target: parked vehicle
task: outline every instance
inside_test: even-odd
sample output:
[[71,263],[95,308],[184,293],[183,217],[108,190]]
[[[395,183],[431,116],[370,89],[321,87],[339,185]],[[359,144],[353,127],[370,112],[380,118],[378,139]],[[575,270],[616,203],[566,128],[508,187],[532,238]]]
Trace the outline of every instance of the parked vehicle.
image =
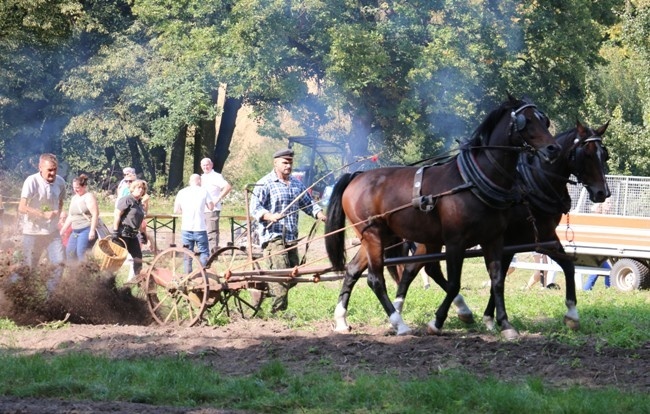
[[[564,216],[557,228],[557,233],[567,253],[576,257],[576,276],[582,280],[582,275],[589,274],[609,275],[613,286],[623,291],[650,288],[650,177],[625,176],[611,175],[607,179],[612,195],[605,203],[595,204],[591,202],[585,190],[570,184],[569,191],[572,197],[572,210]],[[543,264],[526,262],[519,260],[512,263],[513,267],[548,271],[549,270],[562,271],[555,263]],[[611,271],[600,266],[606,259],[612,266]]]

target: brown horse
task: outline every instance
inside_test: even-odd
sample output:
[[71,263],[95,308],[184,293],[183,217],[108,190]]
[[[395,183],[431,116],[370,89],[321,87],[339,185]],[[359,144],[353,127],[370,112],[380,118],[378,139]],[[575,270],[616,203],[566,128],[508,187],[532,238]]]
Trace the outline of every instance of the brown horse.
[[[554,161],[561,150],[548,130],[549,119],[528,100],[516,100],[510,96],[508,100],[490,113],[451,161],[421,170],[417,167],[403,167],[381,168],[360,173],[343,175],[334,187],[328,210],[326,226],[327,235],[325,242],[328,256],[335,270],[347,270],[335,312],[336,331],[350,330],[346,318],[350,294],[362,271],[368,267],[367,282],[378,298],[399,336],[411,332],[387,296],[383,271],[384,249],[402,240],[409,240],[434,246],[439,250],[445,245],[448,278],[447,295],[436,312],[436,318],[428,323],[429,332],[436,334],[440,333],[452,302],[460,290],[461,272],[466,249],[479,244],[483,247],[486,264],[494,281],[500,275],[504,232],[508,222],[509,209],[519,196],[514,189],[517,162],[520,151],[534,149],[546,161]],[[345,266],[344,227],[347,216],[361,242],[360,248],[350,265]],[[497,313],[501,316],[505,311],[503,299],[503,283],[495,287]]]
[[[599,203],[611,195],[605,176],[608,153],[603,144],[602,137],[608,127],[608,123],[595,130],[583,125],[578,121],[576,128],[559,134],[556,139],[562,150],[559,159],[553,164],[539,162],[539,160],[523,154],[518,165],[519,179],[527,189],[525,198],[527,202],[515,205],[512,209],[507,229],[504,235],[504,243],[511,246],[544,242],[557,242],[560,250],[545,252],[561,266],[566,278],[566,294],[565,303],[568,310],[564,317],[565,324],[572,329],[579,329],[579,321],[574,274],[576,269],[573,260],[565,254],[555,231],[563,214],[568,212],[571,206],[571,200],[566,187],[572,173],[587,189],[592,202]],[[443,290],[448,290],[447,282],[444,278],[439,262],[413,264],[405,266],[398,286],[394,306],[401,312],[408,288],[423,265],[426,271]],[[495,294],[492,290],[483,319],[489,329],[494,329]],[[472,321],[473,317],[462,296],[458,295],[453,302],[457,306],[459,318],[464,321]],[[436,246],[418,244],[415,254],[436,253]],[[511,263],[514,253],[504,253],[500,262]],[[505,279],[508,269],[504,265],[500,278]],[[498,325],[503,326],[504,320],[497,320]],[[499,282],[492,280],[493,285]]]

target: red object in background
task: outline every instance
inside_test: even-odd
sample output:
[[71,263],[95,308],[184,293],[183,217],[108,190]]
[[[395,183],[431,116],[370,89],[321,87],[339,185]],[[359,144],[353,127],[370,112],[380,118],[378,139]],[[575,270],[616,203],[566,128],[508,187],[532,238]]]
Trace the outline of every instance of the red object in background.
[[[68,241],[72,232],[72,230],[71,225],[62,236],[61,235],[63,245],[66,247],[67,247]],[[58,228],[61,229],[62,226],[59,222]]]
[[378,160],[379,155],[378,154],[374,154],[376,155],[371,156],[370,160],[373,162],[377,162]]

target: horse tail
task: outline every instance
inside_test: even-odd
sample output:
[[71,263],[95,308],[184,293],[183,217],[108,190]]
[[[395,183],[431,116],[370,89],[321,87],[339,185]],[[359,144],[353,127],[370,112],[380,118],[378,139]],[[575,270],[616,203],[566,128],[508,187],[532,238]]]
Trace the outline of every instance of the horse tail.
[[344,191],[352,180],[360,172],[352,173],[347,173],[342,175],[333,188],[328,204],[327,217],[325,228],[326,235],[325,240],[325,245],[328,256],[334,270],[344,270],[346,265],[345,242],[345,232],[341,230],[344,228],[346,218],[342,203],[342,199]]

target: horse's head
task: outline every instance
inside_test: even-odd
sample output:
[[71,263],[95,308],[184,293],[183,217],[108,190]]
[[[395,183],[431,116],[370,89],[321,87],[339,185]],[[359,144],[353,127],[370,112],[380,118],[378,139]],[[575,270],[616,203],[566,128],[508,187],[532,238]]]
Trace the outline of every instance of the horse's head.
[[603,136],[608,126],[609,121],[595,130],[583,125],[577,120],[576,133],[570,153],[569,162],[571,171],[583,185],[587,188],[591,201],[595,203],[601,203],[611,195],[605,176],[606,172],[606,165],[609,158],[608,152],[603,143]]
[[509,101],[508,103],[510,111],[509,118],[509,127],[511,144],[521,146],[528,146],[534,149],[541,157],[545,162],[554,162],[560,155],[561,149],[549,131],[550,121],[548,117],[541,111],[537,107],[533,102],[526,98],[518,100],[509,95]]

